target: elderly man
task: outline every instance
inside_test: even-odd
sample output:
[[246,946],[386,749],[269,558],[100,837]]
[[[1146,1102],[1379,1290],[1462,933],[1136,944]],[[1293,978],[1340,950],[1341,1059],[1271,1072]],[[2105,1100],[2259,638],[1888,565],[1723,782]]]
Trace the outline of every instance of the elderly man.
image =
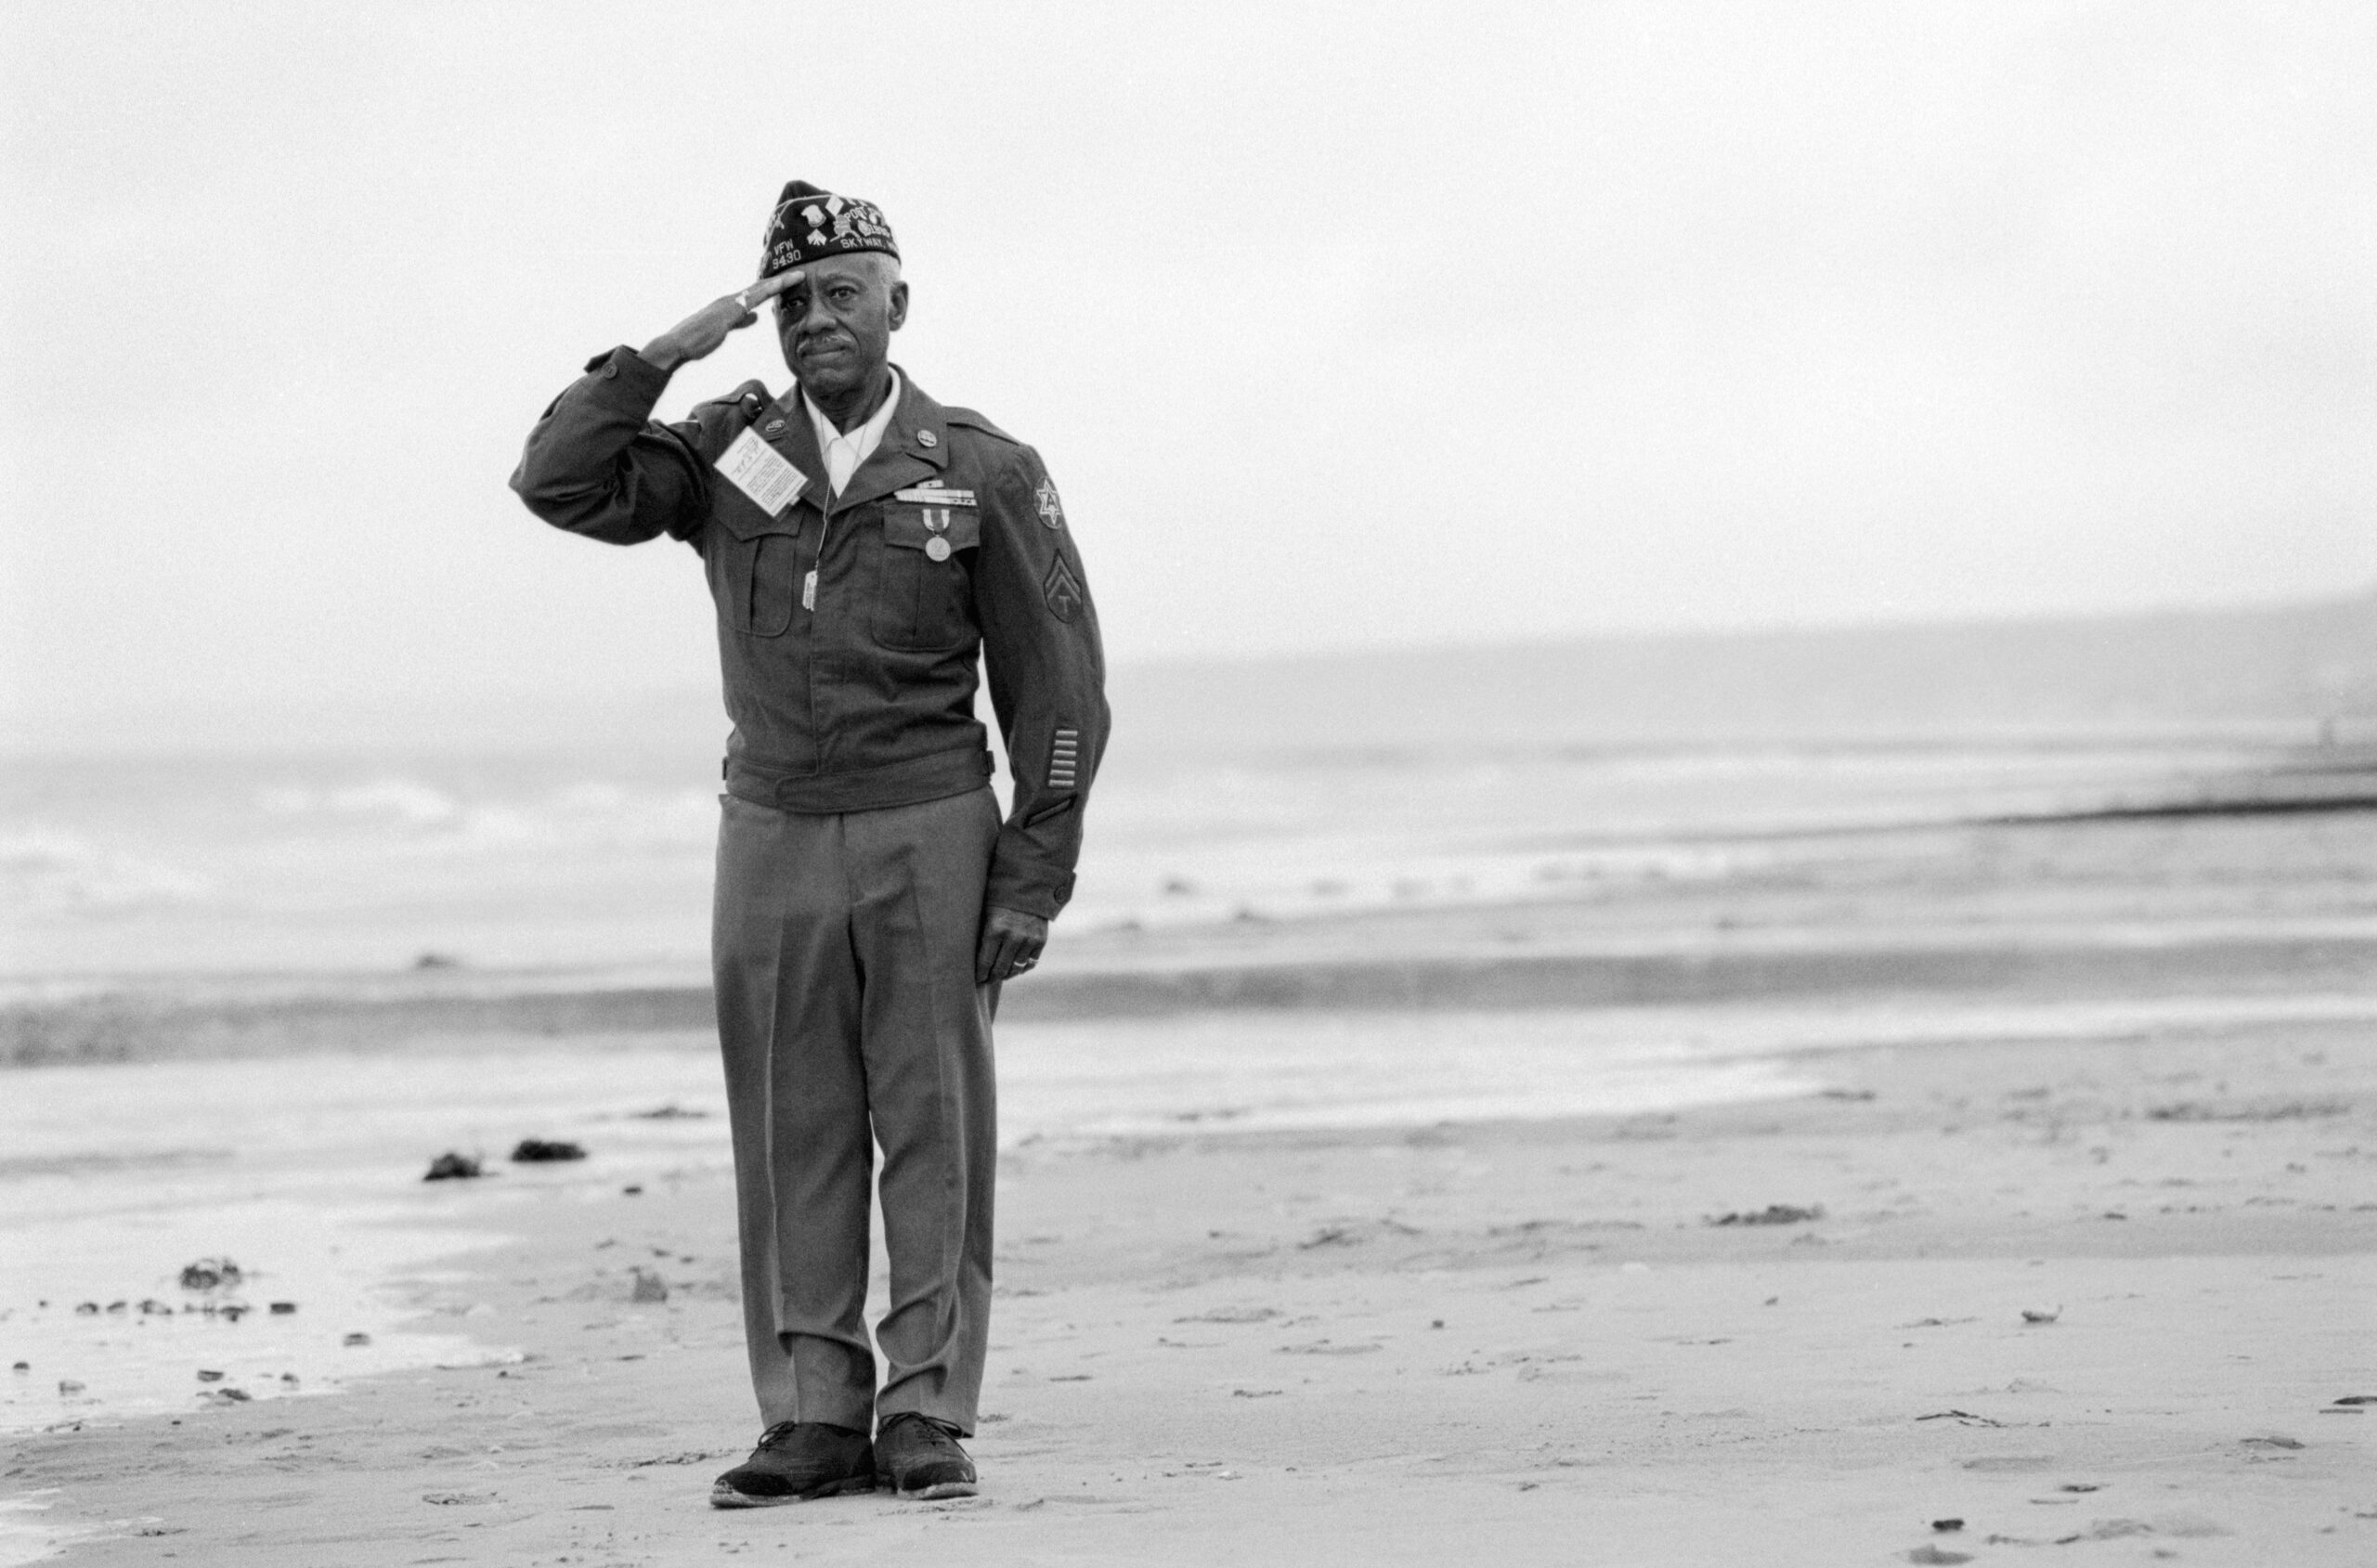
[[[764,1433],[749,1460],[718,1478],[710,1497],[720,1507],[767,1506],[887,1484],[904,1497],[969,1495],[976,1471],[956,1440],[973,1432],[991,1295],[994,1100],[991,1027],[1001,982],[1033,967],[1072,884],[1086,797],[1108,733],[1100,640],[1084,571],[1059,495],[1035,453],[971,410],[935,403],[887,358],[910,301],[892,232],[874,204],[792,182],[766,228],[760,282],[705,306],[648,344],[599,355],[534,428],[512,486],[539,518],[573,533],[622,545],[670,535],[699,553],[716,606],[729,737],[712,924],[717,1008],[732,1124],[746,1336]],[[708,355],[769,304],[797,392],[774,399],[755,381],[665,425],[649,414],[678,367]],[[863,1315],[868,1279],[870,1180],[877,1144],[890,1280],[880,1387]],[[975,706],[979,654],[1007,748],[1014,791],[1003,820],[987,779],[993,767]]]

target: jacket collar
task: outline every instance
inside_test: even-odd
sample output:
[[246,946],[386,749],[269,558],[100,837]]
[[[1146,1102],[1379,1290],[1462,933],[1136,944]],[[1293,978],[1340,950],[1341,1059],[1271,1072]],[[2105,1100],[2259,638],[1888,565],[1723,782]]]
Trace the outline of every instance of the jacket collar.
[[781,420],[784,429],[765,438],[810,481],[801,497],[822,511],[841,512],[936,476],[949,463],[949,433],[943,408],[923,392],[903,367],[899,369],[900,402],[876,449],[857,470],[838,498],[831,496],[812,421],[797,383],[776,401],[762,422],[763,429]]

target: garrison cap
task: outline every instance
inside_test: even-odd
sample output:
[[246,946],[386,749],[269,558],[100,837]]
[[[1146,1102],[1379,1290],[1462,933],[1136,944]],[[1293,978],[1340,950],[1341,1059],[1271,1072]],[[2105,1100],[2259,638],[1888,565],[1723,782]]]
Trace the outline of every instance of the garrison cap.
[[827,192],[807,182],[797,180],[786,184],[764,234],[761,278],[831,255],[871,251],[900,257],[894,237],[879,208],[867,201]]

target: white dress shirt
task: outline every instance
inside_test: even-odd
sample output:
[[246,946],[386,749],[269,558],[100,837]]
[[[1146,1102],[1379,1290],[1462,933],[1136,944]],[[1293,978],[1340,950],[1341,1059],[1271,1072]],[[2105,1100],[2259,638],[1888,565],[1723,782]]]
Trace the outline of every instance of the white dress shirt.
[[812,423],[820,452],[826,465],[830,492],[838,497],[855,472],[875,450],[894,414],[902,394],[902,382],[897,369],[890,369],[891,387],[877,412],[859,429],[847,434],[841,433],[803,392],[802,400]]

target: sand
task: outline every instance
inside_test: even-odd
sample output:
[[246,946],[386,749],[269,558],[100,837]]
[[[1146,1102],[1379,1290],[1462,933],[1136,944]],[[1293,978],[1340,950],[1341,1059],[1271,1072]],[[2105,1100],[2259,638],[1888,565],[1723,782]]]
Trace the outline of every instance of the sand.
[[[367,1380],[335,1398],[263,1402],[45,1432],[9,1445],[5,1478],[20,1492],[52,1488],[42,1523],[83,1530],[72,1562],[671,1563],[747,1552],[794,1561],[1253,1562],[1850,1562],[1994,1561],[2351,1563],[2377,1556],[2377,1475],[2359,1395],[2377,1394],[2372,1312],[2377,1054],[2366,1027],[2291,1024],[2163,1037],[1837,1051],[1802,1063],[1830,1092],[1787,1102],[1562,1122],[1085,1142],[1019,1150],[1004,1167],[1001,1289],[975,1500],[921,1506],[873,1496],[746,1514],[709,1510],[705,1488],[753,1435],[740,1369],[726,1188],[713,1173],[589,1202],[566,1184],[507,1193],[489,1218],[515,1234],[411,1288],[422,1317],[521,1360]],[[1776,1204],[1825,1211],[1799,1224],[1709,1224]],[[632,1302],[636,1267],[669,1283],[665,1303]]]
[[[707,1486],[757,1435],[742,1369],[726,1174],[701,1121],[639,1164],[523,1169],[472,1187],[395,1189],[379,1225],[450,1233],[452,1255],[408,1266],[398,1287],[414,1328],[448,1337],[448,1364],[351,1377],[338,1393],[66,1420],[0,1445],[1,1542],[50,1541],[71,1563],[679,1563],[719,1560],[1007,1563],[2370,1563],[2377,1545],[2377,1008],[2365,881],[2306,851],[2293,875],[2231,882],[2149,863],[2137,838],[2093,880],[2042,854],[1995,891],[1786,878],[1733,896],[1569,902],[1382,924],[1207,932],[1174,953],[1325,967],[1329,956],[1663,951],[1713,989],[1696,1004],[1656,994],[1632,1015],[1556,995],[1456,995],[1448,1011],[1345,1007],[1328,984],[1291,989],[1281,1009],[1140,1006],[1110,1027],[1113,1053],[1315,1031],[1415,1042],[1413,1016],[1481,1058],[1562,1018],[1615,1034],[1662,1017],[1711,1062],[1756,1065],[1760,1097],[1594,1117],[1503,1100],[1493,1113],[1331,1126],[1183,1112],[1092,1136],[1053,1111],[1003,1158],[997,1304],[974,1499],[917,1506],[876,1495],[748,1513],[710,1510]],[[1870,952],[1891,942],[2020,957],[1929,971],[1929,989],[1890,993],[1871,964],[1761,1002],[1757,976],[1716,959],[1763,946]],[[1082,973],[1124,965],[1129,934],[1075,946]],[[1059,1006],[1042,1024],[1090,1049],[1101,1025]],[[1029,1006],[1016,1023],[1020,1105],[1034,1094]],[[2108,971],[2087,953],[2161,954]]]

